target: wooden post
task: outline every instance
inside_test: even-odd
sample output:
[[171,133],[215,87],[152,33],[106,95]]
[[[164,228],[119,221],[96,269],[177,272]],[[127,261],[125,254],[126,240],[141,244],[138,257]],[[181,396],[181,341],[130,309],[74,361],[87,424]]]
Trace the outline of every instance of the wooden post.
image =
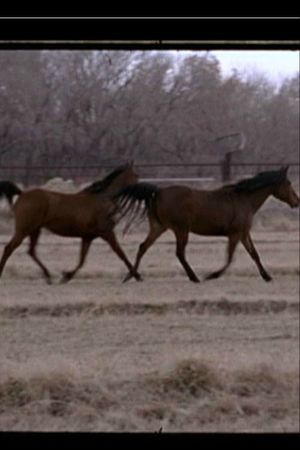
[[231,180],[231,168],[232,156],[232,152],[227,152],[225,155],[225,157],[222,162],[221,166],[222,176],[222,182],[227,182]]

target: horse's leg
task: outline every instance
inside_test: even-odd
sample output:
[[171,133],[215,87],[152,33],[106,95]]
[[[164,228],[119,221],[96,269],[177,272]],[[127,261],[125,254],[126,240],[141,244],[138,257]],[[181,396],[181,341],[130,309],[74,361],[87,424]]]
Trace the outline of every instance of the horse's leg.
[[241,241],[249,254],[256,264],[263,279],[268,282],[272,280],[272,278],[265,269],[262,264],[260,258],[251,238],[250,234],[248,233],[243,237]]
[[13,252],[22,242],[25,237],[25,235],[19,233],[15,233],[13,237],[5,247],[2,256],[0,263],[0,277],[2,273],[5,265],[8,259]]
[[108,243],[112,249],[119,257],[125,264],[129,270],[131,276],[135,277],[136,280],[141,281],[141,277],[134,268],[128,259],[117,240],[117,239],[113,230],[110,231],[100,235],[100,237]]
[[200,282],[200,281],[196,275],[191,267],[186,260],[185,254],[185,250],[188,240],[188,231],[176,230],[174,230],[174,231],[176,238],[176,255],[186,272],[190,280],[194,282]]
[[43,272],[44,275],[48,284],[51,284],[51,276],[49,271],[39,259],[36,254],[36,247],[40,233],[41,229],[38,229],[36,232],[32,233],[29,237],[30,240],[28,252],[29,256],[36,262]]
[[63,272],[63,276],[61,280],[61,282],[67,282],[72,279],[78,270],[82,267],[84,263],[89,249],[92,242],[92,239],[82,239],[81,244],[80,256],[79,261],[77,265],[74,270],[70,271],[65,271]]
[[227,258],[226,264],[219,270],[208,275],[204,278],[207,280],[219,278],[227,269],[231,263],[233,258],[234,253],[236,249],[237,245],[241,238],[240,233],[236,233],[238,234],[229,235],[228,237]]
[[[134,272],[137,272],[140,262],[143,256],[146,252],[153,244],[164,231],[167,229],[155,221],[150,221],[150,230],[145,240],[140,244],[136,258],[133,268]],[[124,282],[128,281],[132,276],[130,272],[125,278],[123,282]]]

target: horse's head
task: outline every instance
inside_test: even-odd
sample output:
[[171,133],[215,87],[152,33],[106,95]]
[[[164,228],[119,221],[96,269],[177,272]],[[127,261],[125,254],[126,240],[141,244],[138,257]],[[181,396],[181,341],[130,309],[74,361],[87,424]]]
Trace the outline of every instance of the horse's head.
[[273,193],[274,197],[286,203],[292,207],[293,208],[299,207],[300,203],[300,199],[299,197],[292,186],[291,182],[290,181],[287,176],[288,168],[288,166],[283,168],[280,171],[280,179],[281,181],[277,184]]

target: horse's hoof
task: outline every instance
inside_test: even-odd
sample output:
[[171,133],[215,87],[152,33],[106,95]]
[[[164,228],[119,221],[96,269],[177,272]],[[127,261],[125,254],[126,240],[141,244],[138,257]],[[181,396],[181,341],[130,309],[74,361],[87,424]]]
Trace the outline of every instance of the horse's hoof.
[[200,283],[200,280],[197,278],[190,278],[190,282],[191,281],[195,283]]
[[52,285],[52,279],[50,274],[48,273],[46,274],[44,274],[44,279],[46,282],[46,283],[50,285],[51,283]]
[[63,271],[62,274],[62,276],[60,280],[60,284],[64,284],[70,281],[71,277],[72,279],[72,274],[69,272]]
[[140,281],[139,282],[143,281],[143,280],[142,276],[138,273],[136,273],[135,276],[136,281]]
[[134,275],[133,274],[129,272],[125,277],[122,282],[123,283],[124,283],[130,280]]
[[206,281],[215,279],[219,278],[220,274],[218,273],[212,273],[208,275],[204,278],[205,281],[206,279]]
[[135,281],[143,281],[143,279],[140,273],[134,270],[131,270],[133,271],[129,272],[132,276],[133,277],[137,280]]
[[263,276],[263,279],[267,282],[269,282],[273,280],[273,278],[269,275],[267,274]]

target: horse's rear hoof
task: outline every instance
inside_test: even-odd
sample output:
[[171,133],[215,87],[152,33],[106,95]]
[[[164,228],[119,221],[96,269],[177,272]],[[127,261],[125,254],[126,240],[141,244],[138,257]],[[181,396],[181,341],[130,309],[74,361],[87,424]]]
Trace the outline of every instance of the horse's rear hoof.
[[52,284],[52,279],[49,275],[49,277],[45,277],[45,280],[48,285],[52,285],[53,283]]
[[138,273],[136,273],[135,276],[136,281],[140,281],[139,282],[143,281],[143,280],[142,276]]
[[60,284],[64,284],[70,281],[72,277],[72,274],[69,272],[63,271],[62,274],[62,276],[60,280]]
[[221,274],[217,272],[213,272],[215,273],[212,273],[208,275],[204,278],[206,281],[215,279],[219,278]]

